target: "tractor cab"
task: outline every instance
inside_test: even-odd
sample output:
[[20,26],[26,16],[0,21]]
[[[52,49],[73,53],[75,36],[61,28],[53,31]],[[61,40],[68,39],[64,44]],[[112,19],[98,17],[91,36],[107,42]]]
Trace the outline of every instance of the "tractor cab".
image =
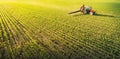
[[95,11],[91,9],[93,8],[89,6],[86,6],[83,12],[84,14],[88,14],[93,15],[95,14]]

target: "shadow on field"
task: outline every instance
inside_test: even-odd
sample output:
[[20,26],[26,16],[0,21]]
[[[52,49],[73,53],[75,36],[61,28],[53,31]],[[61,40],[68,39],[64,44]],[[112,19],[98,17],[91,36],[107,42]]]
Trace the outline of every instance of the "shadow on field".
[[98,16],[109,17],[115,17],[113,15],[109,15],[101,14],[96,14],[93,16]]
[[83,16],[88,14],[74,14],[76,15],[72,15],[76,17],[77,16]]
[[[114,17],[116,16],[110,15],[100,14],[96,14],[93,16],[97,16],[108,17]],[[78,16],[81,16],[88,15],[90,14],[77,14],[72,16],[76,16],[74,17]]]

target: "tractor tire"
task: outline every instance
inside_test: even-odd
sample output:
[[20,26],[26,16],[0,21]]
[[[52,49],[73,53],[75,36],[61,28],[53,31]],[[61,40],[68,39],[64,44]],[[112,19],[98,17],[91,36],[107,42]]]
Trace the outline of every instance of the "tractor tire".
[[90,12],[90,15],[94,15],[96,13],[94,12]]

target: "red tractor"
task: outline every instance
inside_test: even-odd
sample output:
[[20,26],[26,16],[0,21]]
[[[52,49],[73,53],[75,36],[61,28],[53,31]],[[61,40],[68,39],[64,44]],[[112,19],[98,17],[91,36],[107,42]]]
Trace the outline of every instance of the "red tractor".
[[79,12],[83,12],[81,13],[86,14],[95,15],[96,11],[92,10],[92,7],[88,6],[86,8],[83,4],[80,8],[81,9],[73,12],[68,13],[71,14]]

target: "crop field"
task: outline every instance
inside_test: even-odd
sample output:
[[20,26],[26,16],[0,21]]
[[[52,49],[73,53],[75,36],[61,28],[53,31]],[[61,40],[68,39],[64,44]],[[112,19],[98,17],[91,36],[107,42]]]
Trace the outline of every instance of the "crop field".
[[[87,1],[89,0],[67,0],[69,1],[63,0],[36,0],[10,0],[0,0],[0,59],[119,59],[120,57],[120,1],[118,0],[103,0],[97,1],[93,0]],[[92,7],[97,13],[96,15],[89,15],[80,13],[72,14],[73,15],[68,14],[68,13],[79,9],[82,4],[84,4]]]

